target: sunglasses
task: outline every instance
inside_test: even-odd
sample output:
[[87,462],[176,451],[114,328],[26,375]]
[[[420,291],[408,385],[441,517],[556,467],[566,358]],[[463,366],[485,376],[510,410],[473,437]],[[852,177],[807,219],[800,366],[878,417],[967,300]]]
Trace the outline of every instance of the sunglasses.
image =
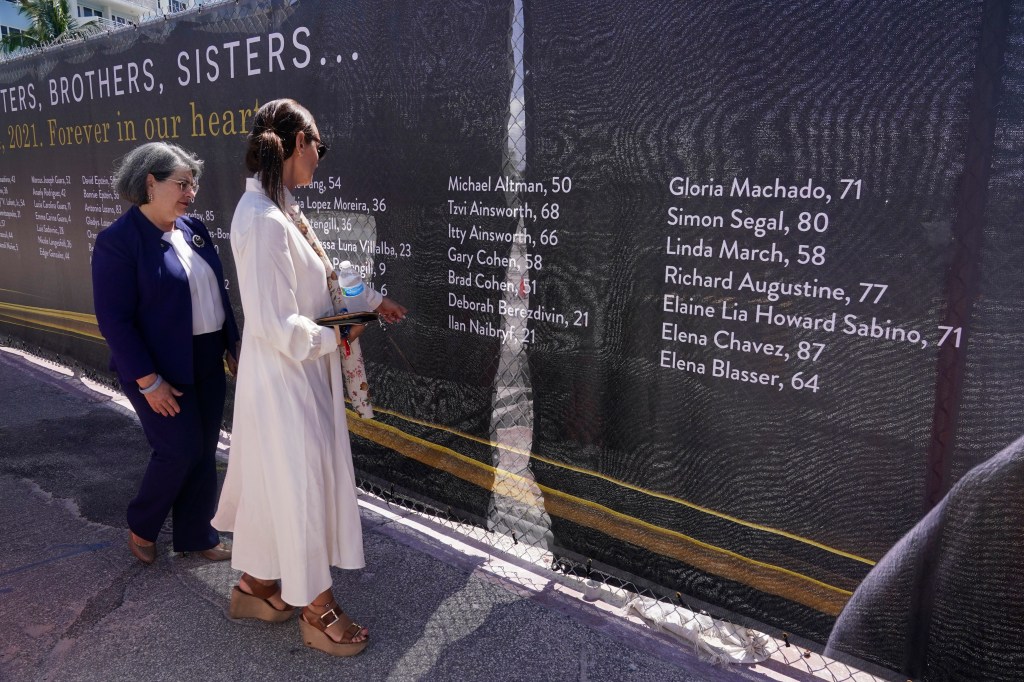
[[319,159],[323,158],[329,150],[329,146],[321,142],[319,138],[310,135],[309,138],[315,145],[316,151]]

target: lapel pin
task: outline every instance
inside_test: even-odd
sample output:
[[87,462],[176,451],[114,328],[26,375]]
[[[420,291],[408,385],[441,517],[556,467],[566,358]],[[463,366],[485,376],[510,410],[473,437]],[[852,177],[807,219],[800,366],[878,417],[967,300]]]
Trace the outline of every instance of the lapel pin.
[[205,246],[205,242],[203,238],[198,234],[194,234],[192,237],[192,241],[193,245],[197,248],[202,248]]

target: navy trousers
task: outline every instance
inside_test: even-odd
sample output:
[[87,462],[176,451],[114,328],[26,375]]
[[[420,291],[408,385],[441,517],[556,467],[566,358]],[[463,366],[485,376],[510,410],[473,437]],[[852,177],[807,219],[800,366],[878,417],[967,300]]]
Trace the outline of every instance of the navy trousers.
[[221,331],[193,337],[195,384],[174,386],[184,394],[176,399],[182,411],[173,417],[166,417],[154,412],[134,381],[121,380],[125,394],[136,410],[147,439],[153,450],[137,496],[128,504],[127,517],[129,528],[142,539],[155,542],[169,512],[173,522],[173,549],[178,552],[201,551],[216,546],[220,538],[210,522],[215,513],[217,497],[217,478],[215,457],[226,394],[226,381],[223,366],[224,341]]

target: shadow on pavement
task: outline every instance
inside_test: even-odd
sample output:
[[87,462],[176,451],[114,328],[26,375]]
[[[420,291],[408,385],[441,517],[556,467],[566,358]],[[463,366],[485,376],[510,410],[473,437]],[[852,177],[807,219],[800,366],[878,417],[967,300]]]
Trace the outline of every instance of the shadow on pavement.
[[354,659],[335,659],[302,646],[296,620],[274,625],[253,621],[232,621],[227,615],[230,591],[239,574],[228,565],[170,552],[169,534],[163,534],[157,563],[146,568],[127,552],[124,511],[145,468],[149,449],[133,414],[69,377],[0,351],[0,680],[268,680],[272,679],[445,680],[697,680],[764,679],[744,671],[711,666],[621,619],[544,589],[534,592],[506,583],[483,569],[480,557],[457,556],[437,538],[424,538],[400,523],[402,513],[361,505],[367,568],[356,571],[334,570],[336,596],[343,608],[371,630],[371,647]]

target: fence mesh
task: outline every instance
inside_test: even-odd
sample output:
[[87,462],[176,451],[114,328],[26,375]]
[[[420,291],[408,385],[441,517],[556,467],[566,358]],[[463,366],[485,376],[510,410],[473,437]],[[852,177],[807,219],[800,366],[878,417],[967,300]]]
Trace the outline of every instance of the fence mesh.
[[[577,540],[580,523],[561,520],[562,533],[555,533],[551,510],[564,498],[564,480],[547,474],[547,485],[538,481],[537,466],[590,475],[596,470],[601,481],[581,497],[614,507],[622,502],[614,487],[632,474],[614,474],[614,465],[567,454],[538,454],[535,427],[546,419],[535,406],[534,378],[551,360],[544,355],[562,344],[578,343],[543,321],[523,322],[509,311],[536,309],[552,301],[542,290],[564,286],[557,279],[573,277],[573,272],[553,272],[534,267],[569,235],[586,231],[580,218],[568,225],[528,220],[523,215],[524,204],[540,208],[528,189],[504,191],[504,203],[513,217],[491,223],[474,221],[474,228],[500,230],[510,237],[501,255],[508,260],[487,294],[468,299],[482,302],[499,292],[501,314],[490,315],[486,332],[501,341],[487,346],[459,341],[459,382],[432,387],[440,396],[416,409],[416,399],[394,400],[394,394],[416,396],[383,364],[372,371],[375,391],[384,398],[376,419],[446,450],[441,452],[397,444],[402,454],[424,466],[397,459],[377,445],[397,446],[357,419],[350,424],[356,439],[361,489],[386,501],[408,508],[453,531],[469,536],[499,551],[547,568],[588,599],[601,599],[674,634],[703,655],[718,661],[778,660],[826,680],[873,679],[868,673],[820,656],[821,644],[729,610],[728,606],[692,596],[686,588],[692,577],[675,584],[659,575],[657,558],[638,575],[634,568],[650,556],[614,539]],[[545,147],[531,140],[530,40],[522,1],[509,4],[507,51],[507,110],[490,143],[501,152],[499,175],[512,187],[528,188],[545,174],[531,169],[531,151]],[[379,342],[367,339],[370,360],[381,358],[416,375],[411,381],[446,374],[418,358],[408,358],[401,335],[391,338]],[[566,426],[575,448],[599,447],[609,425],[570,419]],[[381,237],[376,220],[355,213],[338,217],[356,241]],[[572,397],[572,414],[602,413],[612,396],[586,390]],[[362,266],[385,290],[391,264],[363,253]],[[561,371],[587,373],[591,368],[573,364],[571,356]],[[543,202],[547,212],[565,210],[567,203]],[[608,315],[597,307],[586,312],[596,318]],[[640,518],[657,523],[658,515],[639,514]],[[818,628],[827,634],[831,621],[826,619]],[[577,113],[557,106],[560,113],[571,117]],[[436,280],[427,281],[429,288],[442,289]],[[581,146],[575,151],[588,154],[594,150]],[[548,418],[561,412],[548,406]],[[621,324],[625,321],[605,320],[605,324]],[[624,330],[612,328],[609,337]]]
[[171,0],[167,8],[162,7],[158,1],[139,5],[143,10],[136,21],[116,21],[102,17],[94,20],[78,20],[84,29],[81,33],[69,33],[60,35],[47,42],[6,52],[0,52],[0,64],[31,57],[45,51],[62,46],[76,44],[87,40],[101,38],[125,31],[129,31],[140,25],[157,21],[169,21],[191,12],[200,14],[205,10],[212,9],[219,5],[230,3],[237,4],[236,0]]
[[[554,553],[543,544],[531,542],[515,531],[495,529],[463,519],[449,507],[430,503],[413,494],[405,493],[388,483],[382,484],[357,475],[357,483],[363,492],[396,507],[413,512],[441,528],[489,547],[495,556],[516,558],[533,564],[545,575],[560,582],[586,601],[600,601],[618,608],[623,617],[641,621],[704,660],[722,664],[772,661],[789,667],[791,672],[808,673],[819,679],[839,682],[901,679],[893,674],[862,663],[860,667],[823,656],[821,645],[696,601],[681,593],[666,594],[667,588],[657,589],[639,585],[621,576],[621,572],[608,572],[595,568],[593,560],[581,561]],[[514,582],[523,582],[521,572],[503,572],[500,563],[488,564],[488,569]]]
[[[319,51],[321,67],[360,66],[328,73],[304,102],[317,116],[326,139],[343,141],[301,196],[307,216],[335,261],[354,261],[376,288],[413,309],[406,323],[364,336],[377,419],[349,417],[361,490],[557,576],[585,597],[617,605],[718,661],[774,659],[826,680],[871,679],[870,674],[820,655],[839,611],[874,564],[970,469],[1022,431],[1013,379],[1019,362],[1020,240],[1013,231],[1019,192],[1021,3],[1002,15],[985,2],[880,3],[870,8],[820,0],[782,8],[776,3],[597,3],[567,7],[513,0],[503,5],[379,6],[230,1],[180,4],[175,15],[149,14],[141,24],[200,25],[200,14],[228,4],[202,31],[256,34],[299,17],[311,26],[350,26],[349,42]],[[697,373],[765,346],[785,348],[794,358],[759,357],[762,376],[782,376],[779,391],[758,393]],[[747,194],[730,204],[713,192],[727,177],[794,194],[785,201]],[[808,292],[843,284],[846,302],[770,287],[800,281]],[[765,220],[725,227],[713,222],[729,209]],[[753,244],[772,262],[738,264],[738,253]],[[687,286],[668,286],[668,268],[694,273]],[[821,329],[853,315],[852,332]],[[125,28],[104,45],[132,46]],[[490,260],[468,268],[462,258],[472,251]],[[770,321],[740,324],[740,309]],[[213,192],[231,198],[237,189],[226,181]],[[794,261],[773,271],[780,248]],[[460,40],[436,42],[457,24]],[[745,274],[754,282],[742,296],[737,285]],[[828,200],[813,195],[827,181]]]

